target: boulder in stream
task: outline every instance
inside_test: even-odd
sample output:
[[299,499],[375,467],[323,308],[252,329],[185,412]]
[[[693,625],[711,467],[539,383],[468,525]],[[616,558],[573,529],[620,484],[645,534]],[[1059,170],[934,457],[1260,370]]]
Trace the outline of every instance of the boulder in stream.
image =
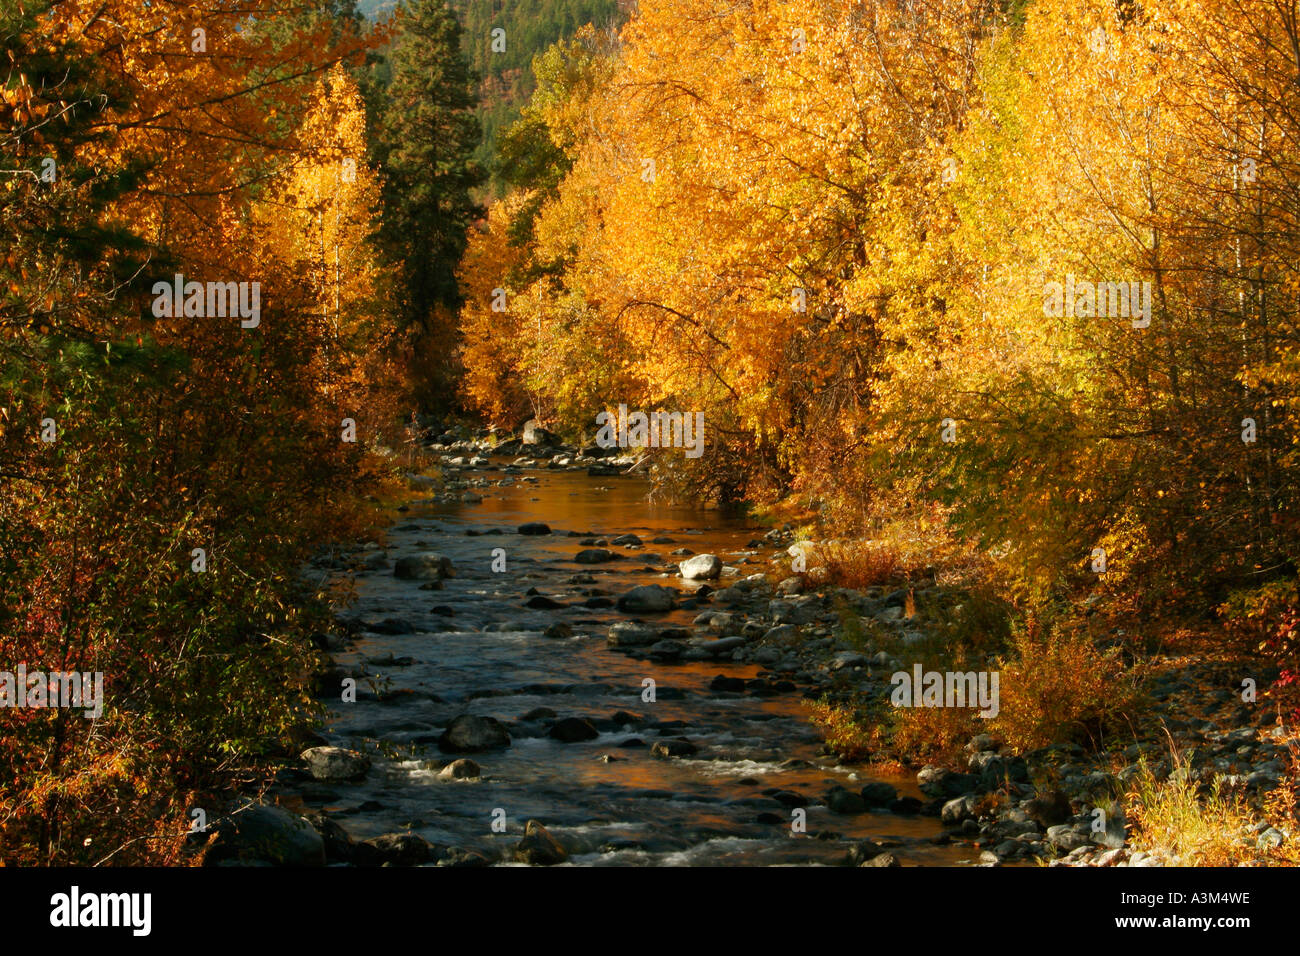
[[672,589],[659,585],[644,585],[633,588],[618,599],[617,606],[620,611],[631,613],[646,612],[666,612],[673,609],[675,601],[675,593]]
[[723,563],[716,555],[707,553],[695,555],[679,563],[679,569],[683,578],[696,580],[715,579],[719,577],[723,567]]
[[675,757],[684,757],[693,755],[698,752],[698,747],[693,743],[683,738],[678,738],[658,741],[651,746],[650,755],[655,758],[664,759]]
[[418,834],[408,832],[384,834],[364,841],[354,847],[354,858],[363,865],[373,865],[414,866],[427,862],[435,852],[435,848],[426,840]]
[[620,622],[612,625],[609,629],[607,639],[608,646],[615,647],[630,647],[651,645],[659,641],[660,637],[658,629],[639,622]]
[[369,757],[359,752],[331,746],[319,746],[303,751],[301,757],[313,779],[322,782],[338,782],[355,781],[364,778],[370,767],[371,762]]
[[575,562],[581,564],[597,564],[620,560],[621,556],[614,552],[604,548],[589,548],[579,551],[574,558]]
[[897,787],[885,782],[873,782],[867,784],[861,789],[860,794],[868,807],[886,807],[898,797]]
[[394,577],[406,580],[438,581],[455,575],[451,560],[445,556],[434,552],[402,557],[395,562]]
[[536,419],[530,419],[523,426],[521,438],[524,445],[548,445],[556,443],[556,436],[548,430]]
[[454,717],[438,740],[438,746],[443,752],[460,753],[472,753],[510,746],[511,740],[507,729],[495,718],[471,714],[463,714]]
[[203,866],[246,863],[259,863],[283,866],[323,866],[326,862],[325,844],[321,835],[308,821],[277,806],[266,804],[251,804],[212,825],[213,836],[203,854]]
[[599,732],[589,719],[578,717],[569,717],[558,720],[548,731],[550,737],[565,743],[571,743],[595,739],[599,736]]
[[567,851],[546,829],[542,824],[535,820],[529,820],[526,825],[524,838],[515,847],[513,854],[516,861],[534,865],[548,866],[564,862],[568,857]]
[[481,777],[481,768],[476,762],[468,758],[458,758],[442,768],[438,775],[440,779],[452,780],[467,779],[477,779]]

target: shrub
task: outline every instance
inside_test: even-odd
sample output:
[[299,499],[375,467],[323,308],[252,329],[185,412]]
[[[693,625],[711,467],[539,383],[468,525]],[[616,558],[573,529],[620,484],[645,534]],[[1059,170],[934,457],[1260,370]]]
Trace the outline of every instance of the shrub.
[[893,709],[889,720],[891,745],[898,756],[911,760],[923,757],[929,762],[957,765],[965,742],[984,729],[985,720],[973,708],[925,707],[900,708]]
[[1228,633],[1230,643],[1241,653],[1258,653],[1277,666],[1280,673],[1266,694],[1278,704],[1285,719],[1293,722],[1300,721],[1300,589],[1295,578],[1282,578],[1257,587],[1235,590],[1217,610]]
[[1266,651],[1265,644],[1275,636],[1288,611],[1294,612],[1300,605],[1300,592],[1295,578],[1289,578],[1272,581],[1258,587],[1238,589],[1230,593],[1226,601],[1216,608],[1230,639],[1239,650]]
[[828,748],[844,760],[854,762],[867,760],[879,746],[879,734],[877,729],[868,730],[860,712],[851,707],[836,704],[824,697],[804,704],[809,708],[811,722],[821,732]]
[[833,541],[823,542],[816,547],[815,552],[826,569],[827,581],[837,586],[859,589],[881,585],[895,580],[906,570],[898,552],[888,542],[863,540],[844,542]]
[[1300,723],[1300,610],[1290,608],[1284,612],[1274,632],[1260,645],[1260,650],[1278,663],[1280,667],[1280,673],[1267,692],[1270,697],[1277,702],[1287,720],[1293,724]]
[[1013,632],[1009,659],[1000,660],[1000,713],[991,722],[992,730],[1020,753],[1060,742],[1076,742],[1098,748],[1108,735],[1129,726],[1141,703],[1137,679],[1125,669],[1117,650],[1099,651],[1085,633],[1067,633],[1058,626],[1040,635],[1032,623]]

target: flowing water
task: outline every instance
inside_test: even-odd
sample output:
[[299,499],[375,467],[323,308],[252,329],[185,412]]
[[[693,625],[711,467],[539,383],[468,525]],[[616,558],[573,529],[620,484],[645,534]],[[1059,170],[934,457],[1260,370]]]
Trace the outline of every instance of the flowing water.
[[[857,790],[870,779],[888,779],[905,795],[919,795],[912,778],[869,778],[824,756],[797,692],[765,697],[710,691],[714,676],[758,677],[759,666],[712,661],[669,664],[639,660],[605,647],[608,624],[630,618],[612,608],[526,609],[529,588],[569,606],[603,593],[613,599],[638,583],[685,587],[680,577],[666,577],[647,556],[683,547],[718,554],[745,574],[765,569],[765,559],[745,547],[762,530],[714,511],[653,502],[646,481],[632,477],[590,477],[584,472],[533,470],[517,475],[509,487],[494,486],[505,474],[493,469],[483,502],[414,502],[386,533],[387,567],[357,575],[358,600],[347,613],[395,634],[365,633],[335,660],[349,672],[365,671],[357,703],[334,702],[325,734],[330,744],[381,752],[365,782],[300,788],[303,801],[332,815],[356,840],[410,829],[436,844],[466,847],[505,860],[528,819],[539,819],[571,852],[571,863],[595,865],[841,863],[851,840],[895,841],[904,864],[954,864],[979,855],[972,847],[931,843],[941,829],[937,819],[875,811],[853,816],[835,815],[819,801],[832,781]],[[453,759],[432,743],[451,718],[463,712],[492,716],[508,725],[512,746],[471,756],[483,769],[480,781],[443,781],[426,761]],[[393,576],[392,560],[432,549],[453,560],[456,574],[435,591]],[[608,538],[631,532],[646,541],[641,550],[608,546],[628,559],[594,567],[573,563],[581,539],[568,531]],[[599,739],[565,744],[546,735],[548,719],[520,720],[536,707],[591,719],[600,731]],[[692,758],[652,759],[649,745],[665,737],[685,736],[700,748]],[[697,610],[683,609],[640,619],[688,627]],[[550,524],[552,535],[524,536],[515,529],[530,520]],[[557,620],[571,624],[574,636],[556,639],[540,633]],[[806,807],[807,833],[792,832],[792,803]],[[619,726],[611,719],[620,710],[646,722]],[[643,700],[643,681],[655,681],[655,701]],[[572,576],[586,573],[597,583],[568,583]],[[506,833],[492,829],[504,815]]]

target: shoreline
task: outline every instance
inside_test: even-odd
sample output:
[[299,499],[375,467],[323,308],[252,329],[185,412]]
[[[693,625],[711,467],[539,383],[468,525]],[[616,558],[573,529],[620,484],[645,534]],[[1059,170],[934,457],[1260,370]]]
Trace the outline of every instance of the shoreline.
[[[1169,849],[1140,850],[1131,845],[1120,800],[1149,758],[1156,781],[1181,773],[1197,784],[1214,772],[1226,773],[1243,791],[1258,794],[1281,783],[1288,749],[1280,730],[1260,725],[1259,712],[1240,711],[1214,685],[1217,663],[1192,661],[1189,674],[1166,673],[1152,678],[1161,702],[1206,698],[1167,709],[1169,741],[1192,751],[1190,772],[1166,756],[1154,718],[1124,750],[1089,754],[1076,744],[1061,744],[1018,756],[988,734],[974,735],[958,758],[940,765],[875,753],[913,775],[923,799],[903,795],[892,785],[873,782],[857,791],[834,786],[816,801],[846,819],[880,811],[938,819],[944,831],[931,842],[966,846],[977,865],[1024,864],[1114,866],[1184,865]],[[897,641],[889,649],[846,632],[845,611],[923,644],[928,621],[908,608],[909,594],[944,596],[932,581],[914,582],[912,588],[872,587],[861,590],[811,584],[809,575],[783,577],[782,562],[792,551],[793,536],[787,526],[750,541],[746,553],[773,570],[745,574],[745,566],[717,562],[716,572],[694,581],[678,578],[678,584],[696,587],[681,596],[700,608],[690,631],[629,621],[609,627],[608,643],[631,658],[659,661],[711,661],[760,667],[757,679],[719,679],[719,694],[800,694],[804,699],[846,703],[889,695],[887,675],[923,662],[901,660]],[[630,458],[591,457],[572,447],[538,448],[514,439],[493,445],[469,439],[429,448],[444,458],[446,481],[409,474],[410,488],[433,493],[424,500],[475,503],[489,470],[526,481],[532,469],[582,471],[593,477],[609,476],[635,464]],[[319,861],[360,865],[489,865],[495,861],[474,850],[434,846],[411,832],[353,841],[338,823],[315,811],[292,820],[282,811],[258,810],[258,828],[286,831],[316,860],[316,841],[301,832],[305,820],[320,842]],[[369,756],[332,749],[316,735],[308,774],[319,782],[353,778],[369,769]],[[540,821],[531,821],[520,851],[531,862],[558,862],[570,855]],[[845,864],[902,865],[887,843],[845,843]],[[246,857],[248,841],[237,834],[202,850],[205,864]],[[382,549],[362,546],[336,550],[335,570],[367,566]],[[343,673],[330,655],[349,646],[350,638],[335,633],[325,641],[329,680]],[[1254,836],[1261,847],[1295,839],[1259,820]],[[454,759],[434,769],[456,776],[477,771],[473,759]],[[277,777],[302,776],[303,755],[283,763]],[[1216,706],[1221,720],[1186,719],[1201,704]],[[491,460],[525,450],[535,452],[506,465]],[[840,762],[847,769],[870,773],[873,762]],[[345,612],[336,617],[344,633],[356,627]],[[611,542],[593,537],[580,543],[598,549]],[[395,519],[410,508],[405,502],[395,508]]]

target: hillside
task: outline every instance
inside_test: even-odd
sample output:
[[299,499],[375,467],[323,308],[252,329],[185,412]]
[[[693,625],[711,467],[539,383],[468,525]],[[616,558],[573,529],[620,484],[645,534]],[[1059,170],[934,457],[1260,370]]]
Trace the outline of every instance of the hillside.
[[[616,0],[455,0],[454,5],[462,20],[466,51],[473,69],[482,78],[480,116],[483,127],[483,142],[477,156],[487,164],[494,160],[497,135],[515,119],[535,87],[531,64],[534,57],[562,38],[570,37],[581,26],[591,23],[601,26],[613,21],[621,23],[624,17]],[[505,29],[505,51],[492,51],[492,31],[499,27]]]
[[[516,117],[535,87],[531,66],[533,57],[560,39],[570,37],[584,24],[622,24],[632,6],[628,0],[451,0],[464,28],[464,50],[474,71],[481,78],[479,116],[483,126],[483,141],[475,157],[486,166],[492,167],[497,137]],[[358,10],[372,19],[393,9],[399,0],[359,0]],[[492,30],[505,29],[505,51],[492,51]],[[501,192],[494,176],[491,188],[495,194]]]
[[357,5],[358,12],[371,19],[376,19],[380,16],[393,10],[397,6],[398,0],[358,0]]

